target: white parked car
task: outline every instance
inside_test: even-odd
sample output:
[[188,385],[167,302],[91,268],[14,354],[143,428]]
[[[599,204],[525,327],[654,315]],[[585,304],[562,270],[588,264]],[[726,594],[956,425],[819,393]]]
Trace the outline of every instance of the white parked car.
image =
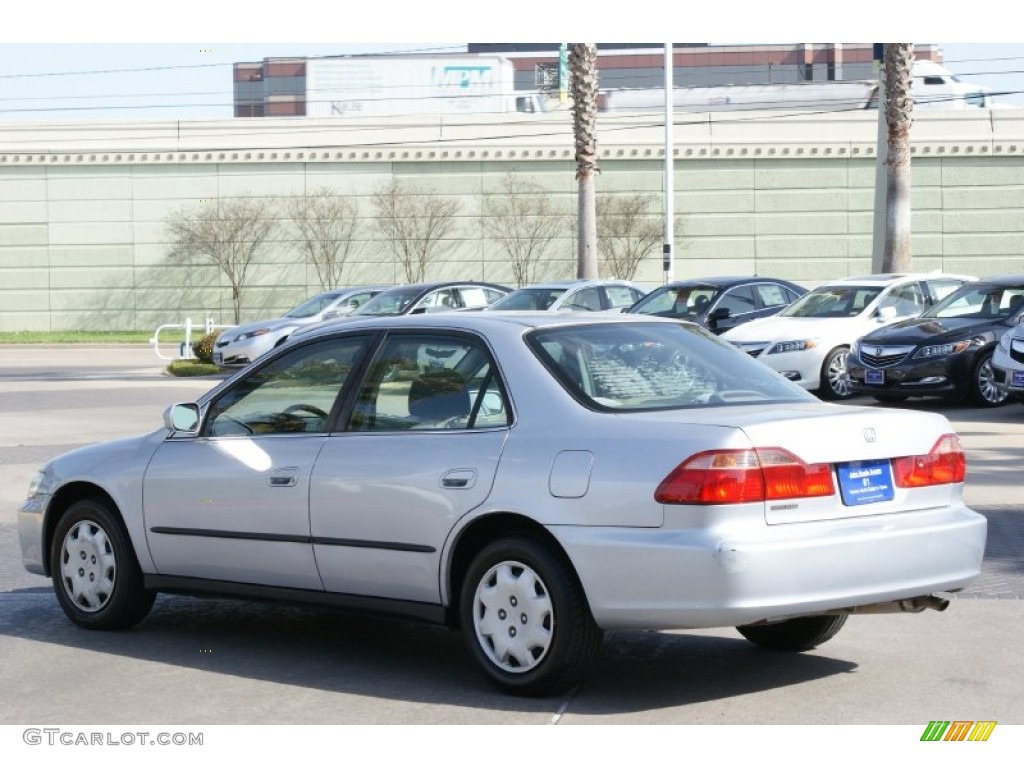
[[362,286],[335,289],[311,297],[279,318],[257,321],[225,329],[218,337],[213,350],[213,363],[226,369],[243,367],[287,339],[298,329],[331,319],[342,317],[357,309],[373,297],[385,290],[388,286]]
[[1018,325],[1002,336],[993,353],[991,363],[996,385],[1006,393],[1012,399],[1024,402],[1024,325]]
[[918,315],[974,277],[936,273],[922,274],[881,274],[846,278],[824,284],[803,295],[773,317],[755,320],[725,332],[722,337],[800,386],[828,400],[843,400],[854,396],[847,368],[847,355],[852,344],[859,338],[880,327]]
[[71,451],[50,461],[36,474],[17,516],[23,561],[29,572],[50,575],[59,604],[72,622],[89,629],[126,628],[146,617],[159,591],[278,599],[408,616],[461,628],[469,655],[493,684],[515,694],[544,695],[571,689],[585,677],[605,630],[734,627],[750,642],[776,650],[805,651],[833,637],[851,614],[941,609],[980,573],[987,521],[962,503],[965,457],[950,422],[940,414],[825,404],[693,323],[620,314],[448,312],[352,320],[318,327],[293,338],[196,401],[167,408],[164,426],[149,434]]

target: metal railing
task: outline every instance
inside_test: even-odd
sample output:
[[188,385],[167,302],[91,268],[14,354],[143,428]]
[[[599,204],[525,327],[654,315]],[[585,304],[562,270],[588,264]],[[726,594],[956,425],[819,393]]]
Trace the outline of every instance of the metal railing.
[[[234,324],[216,324],[213,318],[207,318],[203,324],[194,323],[191,318],[186,318],[184,323],[160,325],[156,328],[152,337],[149,341],[159,359],[170,361],[196,359],[192,349],[192,333],[200,330],[203,336],[210,334],[215,330],[234,327]],[[161,352],[159,338],[161,332],[166,330],[184,330],[185,337],[183,342],[178,343],[177,356],[167,356]]]

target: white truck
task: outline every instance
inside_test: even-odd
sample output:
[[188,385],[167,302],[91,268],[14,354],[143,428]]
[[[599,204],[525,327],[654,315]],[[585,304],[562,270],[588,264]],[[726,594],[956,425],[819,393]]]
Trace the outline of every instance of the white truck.
[[[799,110],[842,111],[878,108],[878,80],[850,80],[846,81],[809,81],[793,83],[680,87],[673,89],[674,110],[700,112],[731,110]],[[961,82],[954,74],[935,62],[919,60],[914,63],[912,89],[917,109],[957,109],[992,108],[992,99],[989,88]],[[599,109],[608,112],[644,112],[664,110],[664,88],[639,88],[602,91],[599,97]]]
[[538,93],[515,92],[513,63],[504,57],[469,56],[461,58],[421,56],[361,56],[315,59],[307,63],[307,115],[323,117],[348,116],[391,116],[441,114],[497,114],[515,112],[544,112],[544,100]]

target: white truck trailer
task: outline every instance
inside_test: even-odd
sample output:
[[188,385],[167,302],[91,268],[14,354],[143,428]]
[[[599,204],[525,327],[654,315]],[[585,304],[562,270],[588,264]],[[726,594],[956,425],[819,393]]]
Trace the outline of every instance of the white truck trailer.
[[513,63],[504,57],[469,56],[460,58],[421,56],[361,56],[309,60],[307,72],[307,115],[323,117],[346,116],[360,117],[442,114],[493,114],[543,111],[543,100],[539,94],[515,91]]

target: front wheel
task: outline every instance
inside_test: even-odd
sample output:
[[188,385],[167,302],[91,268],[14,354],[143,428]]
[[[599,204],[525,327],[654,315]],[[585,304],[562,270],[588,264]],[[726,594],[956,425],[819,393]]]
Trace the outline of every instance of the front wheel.
[[582,682],[601,642],[602,632],[594,621],[578,578],[563,554],[551,545],[533,538],[517,536],[496,540],[482,549],[471,563],[461,590],[460,607],[461,628],[468,651],[493,685],[508,693],[530,696],[552,695],[566,691]]
[[984,355],[976,365],[971,377],[970,398],[975,405],[982,407],[996,407],[1005,404],[1008,398],[1008,392],[996,385],[995,374],[991,364],[992,354],[990,351]]
[[84,499],[72,504],[57,524],[51,549],[51,569],[55,593],[62,608],[71,621],[86,629],[120,629],[132,626],[145,617],[153,605],[156,594],[144,589],[142,575],[128,535],[120,519],[105,502],[98,499]]
[[846,622],[848,614],[802,617],[769,624],[740,626],[736,628],[745,638],[759,646],[774,650],[799,652],[809,650],[822,644],[836,635]]
[[821,398],[825,400],[846,400],[855,396],[851,384],[847,364],[849,349],[845,347],[837,347],[827,355],[822,365],[820,385],[818,391]]

